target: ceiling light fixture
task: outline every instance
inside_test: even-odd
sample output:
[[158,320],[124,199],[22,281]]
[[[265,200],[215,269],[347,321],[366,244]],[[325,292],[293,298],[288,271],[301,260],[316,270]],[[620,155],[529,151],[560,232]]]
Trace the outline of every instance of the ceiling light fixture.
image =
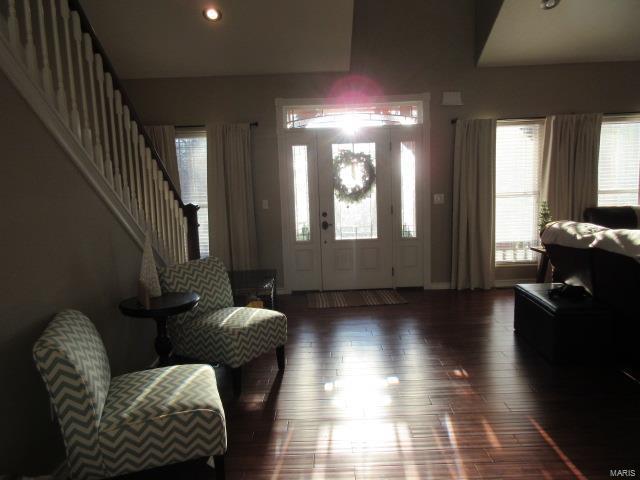
[[541,8],[545,10],[549,10],[555,8],[559,4],[561,0],[541,0]]
[[221,16],[222,16],[220,11],[215,8],[210,7],[212,8],[208,8],[203,11],[203,15],[207,20],[212,21],[216,21],[220,20]]

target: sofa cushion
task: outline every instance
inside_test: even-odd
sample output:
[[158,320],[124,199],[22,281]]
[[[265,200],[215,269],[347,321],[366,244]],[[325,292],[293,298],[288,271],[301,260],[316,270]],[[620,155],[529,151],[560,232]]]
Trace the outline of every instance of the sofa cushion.
[[174,346],[174,352],[185,356],[212,363],[222,363],[231,367],[235,368],[274,348],[285,344],[287,339],[287,320],[285,315],[279,312],[271,310],[245,307],[230,307],[201,315],[189,321],[188,325],[177,325],[173,322],[168,323]]
[[233,297],[228,275],[223,263],[217,257],[210,257],[175,265],[159,270],[160,281],[163,292],[180,292],[191,291],[200,295],[201,299],[197,306],[188,312],[175,318],[180,322],[195,318],[204,313],[208,313],[218,309],[233,306]]
[[227,445],[224,410],[217,390],[215,375],[211,366],[194,364],[167,367],[131,373],[113,378],[100,426],[100,442],[108,475],[117,475],[196,458],[224,454]]

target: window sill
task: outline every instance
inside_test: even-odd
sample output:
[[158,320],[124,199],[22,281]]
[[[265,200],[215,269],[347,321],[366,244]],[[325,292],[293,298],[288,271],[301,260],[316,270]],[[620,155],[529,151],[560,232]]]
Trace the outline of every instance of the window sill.
[[495,266],[497,268],[523,267],[531,266],[532,267],[536,267],[538,262],[534,261],[523,261],[521,262],[514,262],[496,263]]

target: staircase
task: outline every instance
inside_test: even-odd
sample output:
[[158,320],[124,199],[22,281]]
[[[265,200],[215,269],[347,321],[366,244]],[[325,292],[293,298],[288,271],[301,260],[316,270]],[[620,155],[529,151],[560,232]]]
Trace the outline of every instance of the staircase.
[[150,236],[157,254],[164,263],[168,265],[199,257],[197,206],[183,204],[171,179],[124,90],[112,66],[77,0],[0,0],[0,67],[68,154],[70,159],[138,244],[142,247],[146,235]]

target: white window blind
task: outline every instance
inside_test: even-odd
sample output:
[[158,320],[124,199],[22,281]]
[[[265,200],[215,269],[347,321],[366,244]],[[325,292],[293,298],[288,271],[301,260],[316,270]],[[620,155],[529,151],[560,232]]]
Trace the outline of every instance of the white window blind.
[[496,243],[495,247],[496,263],[534,262],[535,258],[528,247],[539,244],[538,220],[539,198],[539,175],[543,146],[544,120],[498,121],[496,136]]
[[633,117],[612,117],[604,119],[601,129],[601,133],[598,172],[598,206],[613,206],[636,205],[640,203],[639,194],[640,172],[640,116]]
[[177,130],[176,135],[176,147],[182,199],[185,204],[191,203],[200,207],[198,213],[200,253],[203,258],[209,256],[208,202],[207,197],[207,139],[205,131],[195,130]]

